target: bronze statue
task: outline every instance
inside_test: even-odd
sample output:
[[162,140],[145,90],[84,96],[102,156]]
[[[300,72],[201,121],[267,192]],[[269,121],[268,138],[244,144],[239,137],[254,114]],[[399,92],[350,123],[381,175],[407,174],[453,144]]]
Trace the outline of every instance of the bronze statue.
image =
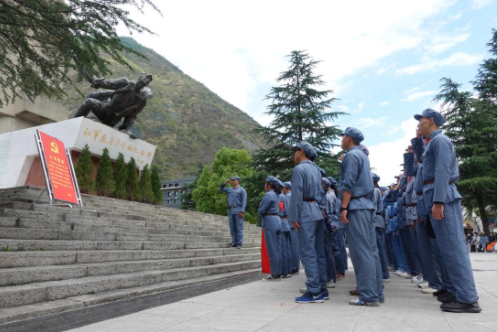
[[74,117],[86,116],[91,112],[104,124],[114,127],[124,118],[123,122],[118,129],[123,132],[125,132],[133,139],[137,139],[130,131],[133,126],[138,114],[143,110],[146,105],[146,100],[153,96],[152,91],[148,86],[152,79],[152,75],[144,73],[140,74],[137,81],[130,81],[124,77],[116,79],[110,79],[91,77],[85,69],[84,74],[89,82],[91,83],[91,87],[97,89],[102,88],[108,90],[104,90],[90,93],[85,101],[78,109]]

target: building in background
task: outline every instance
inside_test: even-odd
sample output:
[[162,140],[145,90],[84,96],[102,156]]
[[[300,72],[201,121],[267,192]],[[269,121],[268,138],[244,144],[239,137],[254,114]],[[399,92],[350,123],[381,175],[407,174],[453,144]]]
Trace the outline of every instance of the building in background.
[[186,178],[171,180],[165,180],[161,181],[162,186],[161,190],[163,195],[163,202],[162,206],[167,207],[176,208],[180,208],[182,201],[181,197],[188,189],[184,188],[195,181],[195,177],[190,178]]

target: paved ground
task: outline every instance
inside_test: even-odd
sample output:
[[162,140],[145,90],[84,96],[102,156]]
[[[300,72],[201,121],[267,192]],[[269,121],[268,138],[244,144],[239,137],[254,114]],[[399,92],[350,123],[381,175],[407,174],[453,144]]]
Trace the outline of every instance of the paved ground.
[[431,295],[422,294],[418,288],[408,280],[394,276],[385,288],[386,303],[378,307],[357,307],[348,305],[348,300],[352,298],[347,291],[355,287],[354,273],[351,267],[346,274],[346,279],[339,282],[336,288],[330,291],[331,299],[322,304],[294,304],[294,297],[299,295],[298,290],[304,283],[304,274],[279,282],[255,282],[147,310],[137,313],[71,330],[75,332],[203,331],[338,331],[368,331],[395,332],[414,331],[461,332],[497,331],[497,300],[498,292],[497,255],[489,253],[472,253],[471,257],[474,274],[480,298],[479,302],[483,310],[480,314],[455,314],[442,312],[439,308],[439,302]]

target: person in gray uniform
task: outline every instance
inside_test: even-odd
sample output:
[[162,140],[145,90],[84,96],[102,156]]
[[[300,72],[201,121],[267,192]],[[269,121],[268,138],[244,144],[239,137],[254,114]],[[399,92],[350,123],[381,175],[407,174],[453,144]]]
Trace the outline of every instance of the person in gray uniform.
[[461,196],[458,192],[455,183],[459,177],[459,172],[454,147],[450,139],[442,133],[440,128],[444,122],[444,118],[440,113],[430,109],[426,109],[420,114],[415,115],[414,118],[419,121],[418,126],[422,135],[428,137],[423,157],[423,169],[422,173],[423,187],[423,194],[425,205],[429,212],[429,217],[439,245],[439,250],[453,287],[454,295],[453,302],[441,304],[441,310],[459,313],[464,312],[477,313],[482,310],[478,303],[478,298],[468,251],[466,246],[463,228],[463,219],[461,207]]
[[336,203],[336,197],[331,187],[331,183],[325,176],[322,180],[322,185],[325,193],[324,197],[325,201],[324,203],[325,207],[325,217],[326,217],[324,221],[326,226],[324,230],[325,253],[327,274],[327,288],[335,288],[336,281],[337,275],[334,256],[334,248],[338,251],[336,241],[334,243],[334,232],[333,215],[335,211]]
[[265,182],[265,193],[258,209],[258,213],[262,218],[262,227],[264,232],[266,245],[270,262],[270,268],[271,274],[262,280],[267,281],[277,281],[281,280],[282,269],[281,268],[281,262],[280,247],[282,226],[281,225],[281,220],[279,216],[279,199],[281,184],[279,180],[272,176],[268,176]]
[[[296,230],[290,225],[290,239],[291,267],[291,271],[293,275],[299,275],[299,269],[300,265],[298,249],[298,243]],[[284,182],[284,187],[282,191],[285,196],[285,206],[287,206],[286,212],[288,216],[288,214],[292,191],[292,182]],[[288,217],[287,219],[289,223],[290,223]]]
[[375,228],[377,245],[379,253],[379,258],[381,265],[383,282],[389,282],[390,278],[387,259],[386,255],[385,242],[385,230],[384,209],[381,190],[380,189],[378,183],[380,181],[380,177],[376,173],[371,173],[372,178],[374,186],[374,204],[375,208],[374,223]]
[[[290,232],[291,228],[290,224],[288,220],[288,203],[285,195],[283,192],[279,194],[279,214],[281,221],[282,229],[280,245],[280,249],[282,272],[282,278],[288,278],[292,276],[291,252],[290,245]],[[280,188],[282,191],[285,185],[279,181]]]
[[[232,240],[230,245],[227,247],[236,247],[241,250],[243,243],[244,214],[247,202],[247,194],[244,188],[239,185],[240,179],[237,175],[228,180],[228,178],[225,182],[221,184],[219,189],[220,191],[228,194],[228,207],[227,205],[229,225]],[[226,188],[225,185],[231,182],[232,188]]]
[[294,299],[298,303],[321,303],[328,298],[325,255],[324,250],[324,227],[323,216],[317,201],[320,197],[321,179],[321,175],[318,169],[312,162],[317,156],[315,148],[310,144],[303,141],[292,147],[294,154],[294,162],[298,165],[293,169],[292,176],[292,181],[293,193],[291,197],[291,202],[289,206],[289,219],[292,225],[297,230],[298,240],[299,256],[304,267],[307,278],[306,285],[306,292],[301,296]]
[[376,239],[375,228],[372,222],[375,209],[373,202],[374,188],[370,173],[370,164],[368,158],[358,145],[364,140],[363,134],[356,128],[348,127],[342,134],[341,147],[347,152],[340,166],[340,197],[342,198],[340,218],[346,226],[351,259],[355,270],[359,297],[348,302],[352,305],[367,306],[378,306],[380,302],[384,302],[382,275]]
[[327,177],[331,184],[331,188],[334,194],[335,198],[334,210],[332,215],[333,235],[333,242],[335,247],[336,245],[336,250],[333,250],[336,269],[336,280],[339,280],[345,278],[345,272],[347,261],[347,254],[345,244],[345,228],[343,223],[339,220],[340,214],[340,209],[341,201],[338,197],[338,184],[336,180],[332,177]]

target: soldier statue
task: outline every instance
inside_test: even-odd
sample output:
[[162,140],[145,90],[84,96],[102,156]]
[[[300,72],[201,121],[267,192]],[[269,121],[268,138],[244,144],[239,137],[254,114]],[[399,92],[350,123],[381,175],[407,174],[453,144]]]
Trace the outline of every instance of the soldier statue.
[[110,79],[91,77],[85,69],[84,74],[89,82],[91,83],[91,87],[97,89],[102,88],[107,90],[98,91],[90,93],[85,101],[78,109],[74,117],[86,116],[91,112],[104,124],[114,127],[124,118],[123,123],[119,126],[119,130],[126,133],[133,139],[137,139],[130,131],[133,126],[138,114],[143,110],[146,105],[146,100],[153,96],[152,91],[148,86],[152,79],[152,75],[144,73],[140,74],[137,81],[130,81],[124,77],[116,79]]

